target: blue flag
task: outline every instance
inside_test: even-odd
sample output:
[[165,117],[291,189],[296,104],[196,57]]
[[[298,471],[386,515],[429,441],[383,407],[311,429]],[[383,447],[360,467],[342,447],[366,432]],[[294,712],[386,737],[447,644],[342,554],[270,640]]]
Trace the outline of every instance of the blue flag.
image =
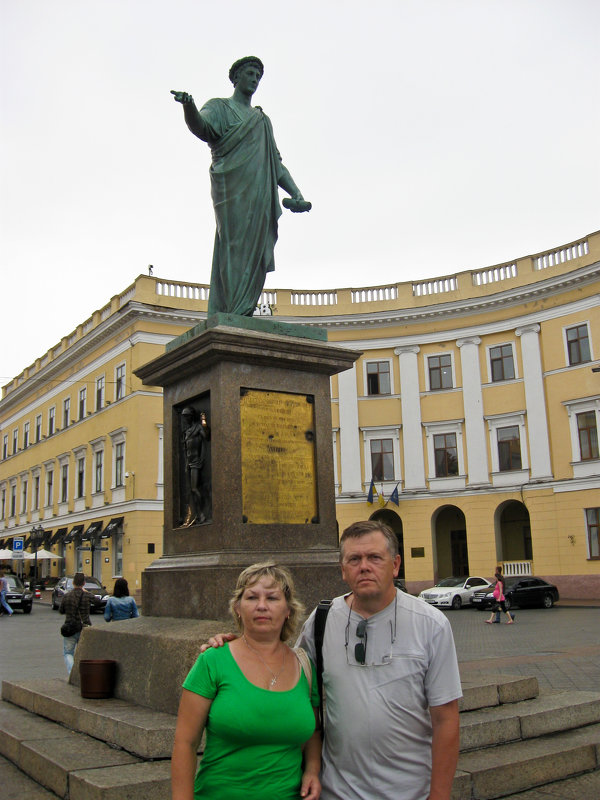
[[390,496],[389,500],[393,503],[399,506],[399,505],[399,504],[398,483]]
[[373,499],[375,488],[373,479],[371,479],[371,481],[367,497],[367,503],[371,505],[373,504]]

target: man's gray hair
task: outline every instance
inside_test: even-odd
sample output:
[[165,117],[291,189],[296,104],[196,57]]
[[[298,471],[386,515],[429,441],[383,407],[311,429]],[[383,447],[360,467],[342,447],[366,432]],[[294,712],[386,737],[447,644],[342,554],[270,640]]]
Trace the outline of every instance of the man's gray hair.
[[340,562],[343,558],[344,548],[345,541],[349,539],[357,539],[374,532],[381,532],[386,540],[387,548],[393,560],[399,553],[397,537],[390,527],[384,523],[377,520],[368,520],[354,523],[344,530],[340,540]]

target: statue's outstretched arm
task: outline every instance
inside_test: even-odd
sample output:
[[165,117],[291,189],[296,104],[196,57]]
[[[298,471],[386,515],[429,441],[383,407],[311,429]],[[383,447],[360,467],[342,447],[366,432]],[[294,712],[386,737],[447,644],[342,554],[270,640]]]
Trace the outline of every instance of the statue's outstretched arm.
[[206,142],[208,135],[208,130],[194,102],[192,95],[182,91],[171,90],[171,94],[174,95],[175,101],[183,104],[184,113],[184,117],[187,125],[191,132],[199,138]]
[[293,212],[298,213],[311,210],[311,203],[304,200],[302,194],[293,179],[287,168],[282,163],[280,166],[280,172],[278,180],[278,185],[283,189],[290,194],[291,198],[284,198],[283,205]]

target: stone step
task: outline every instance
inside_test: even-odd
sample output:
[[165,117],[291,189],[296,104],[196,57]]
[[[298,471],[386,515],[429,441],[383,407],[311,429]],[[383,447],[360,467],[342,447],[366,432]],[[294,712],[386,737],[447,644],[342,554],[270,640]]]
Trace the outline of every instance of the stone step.
[[497,706],[461,714],[460,720],[461,730],[461,752],[487,747],[521,739],[529,739],[593,724],[600,723],[600,695],[594,692],[572,691],[545,693],[533,699],[515,704]]
[[4,681],[2,685],[2,696],[4,700],[40,716],[123,749],[145,759],[170,758],[173,745],[176,716],[138,706],[130,702],[114,698],[106,699],[85,699],[80,696],[80,689],[60,679],[49,679],[23,682],[15,681]]
[[57,800],[57,795],[41,786],[22,772],[5,758],[0,757],[0,792],[3,800]]
[[513,677],[502,675],[495,676],[489,675],[484,681],[472,680],[461,680],[463,696],[459,701],[459,710],[463,712],[527,700],[534,698],[539,694],[539,687],[537,679],[533,677]]
[[[77,779],[90,772],[101,772],[107,768],[128,765],[148,766],[126,751],[117,749],[81,733],[74,732],[59,724],[39,717],[28,711],[1,700],[0,705],[0,729],[4,733],[0,738],[0,755],[4,756],[23,772],[39,784],[62,798],[70,796],[70,774],[77,773]],[[124,800],[125,794],[114,794],[114,800]]]
[[568,779],[516,794],[511,795],[506,800],[600,800],[600,770],[573,778]]
[[[554,782],[600,769],[600,724],[593,724],[579,729],[529,740],[515,742],[461,754],[459,758],[458,770],[451,800],[493,800],[497,798],[506,797]],[[589,800],[584,794],[580,800]]]

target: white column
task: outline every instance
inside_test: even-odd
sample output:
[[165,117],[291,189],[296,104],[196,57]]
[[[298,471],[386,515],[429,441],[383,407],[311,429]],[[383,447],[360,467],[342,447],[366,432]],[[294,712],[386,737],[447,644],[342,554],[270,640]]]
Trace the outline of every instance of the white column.
[[418,368],[417,355],[421,349],[417,346],[396,347],[394,352],[399,357],[404,459],[404,490],[414,491],[426,489],[422,423],[420,401]]
[[351,368],[338,374],[340,435],[340,457],[339,474],[341,493],[359,493],[363,491],[360,466],[360,450],[357,391],[356,380],[356,364]]
[[539,340],[540,324],[532,324],[517,328],[515,332],[521,339],[521,353],[522,357],[529,440],[531,479],[544,479],[552,477],[547,416]]
[[481,341],[480,337],[475,336],[457,340],[457,345],[460,349],[461,357],[463,392],[463,404],[465,415],[466,446],[468,463],[468,485],[481,485],[489,483],[486,440],[481,383],[481,377],[478,347]]
[[157,424],[158,434],[158,453],[157,476],[157,480],[156,484],[157,488],[157,500],[164,500],[164,430],[162,424]]

